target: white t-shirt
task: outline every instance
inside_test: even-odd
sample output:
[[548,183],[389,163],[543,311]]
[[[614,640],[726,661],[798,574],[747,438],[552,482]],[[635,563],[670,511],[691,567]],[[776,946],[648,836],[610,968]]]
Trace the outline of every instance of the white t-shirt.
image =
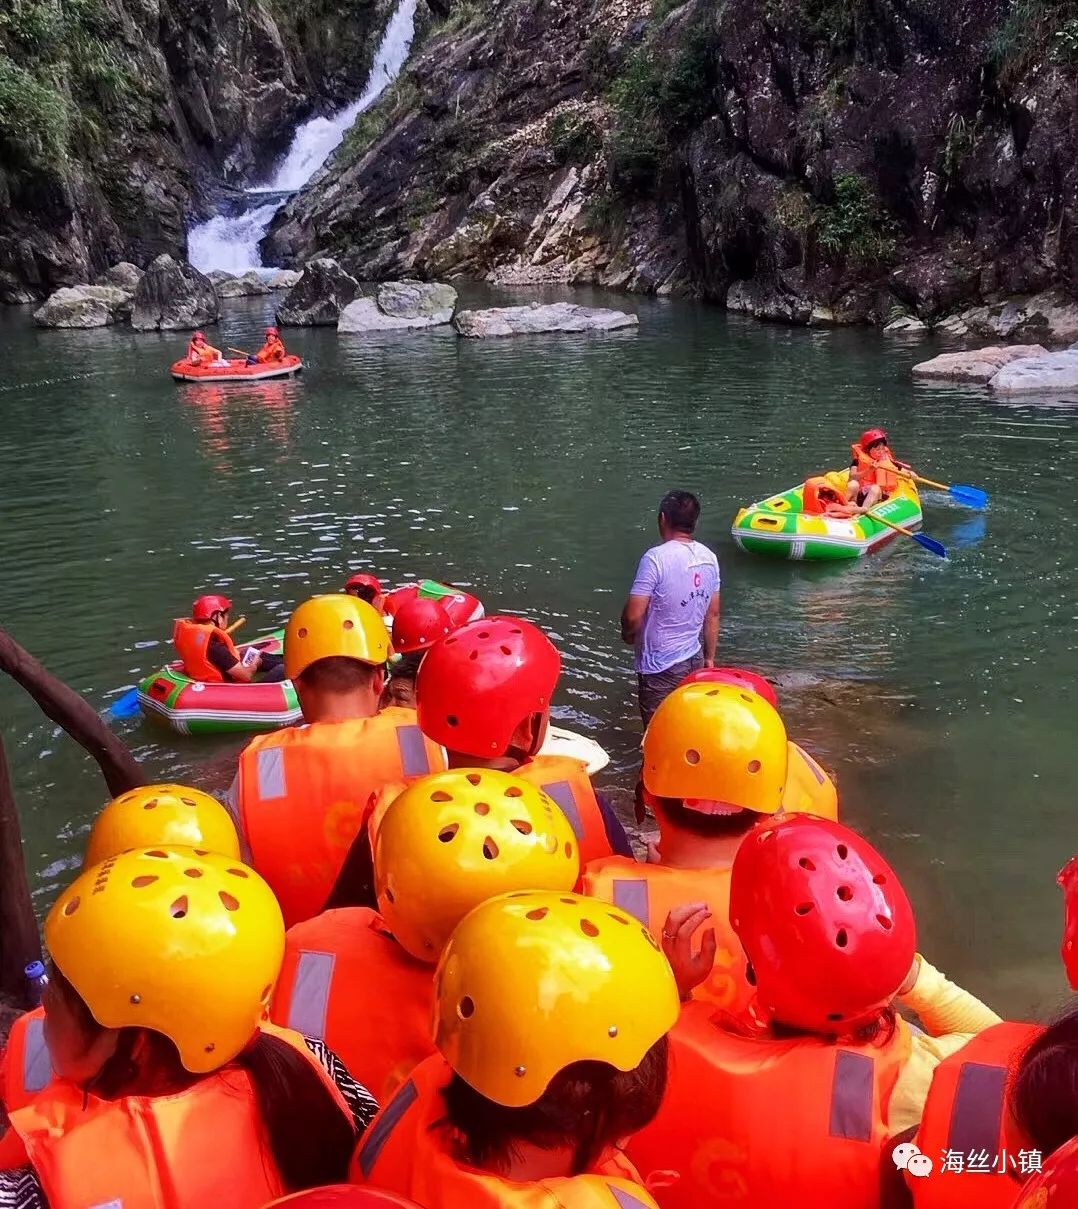
[[716,554],[699,542],[673,539],[648,549],[641,559],[629,594],[649,597],[650,601],[636,646],[636,670],[645,674],[660,672],[699,653],[704,620],[712,597],[720,588],[720,573]]

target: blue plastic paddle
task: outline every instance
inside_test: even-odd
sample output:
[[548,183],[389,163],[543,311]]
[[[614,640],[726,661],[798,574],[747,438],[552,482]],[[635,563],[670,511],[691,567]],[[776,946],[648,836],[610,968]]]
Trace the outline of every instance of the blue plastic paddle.
[[957,501],[969,507],[982,509],[987,506],[989,497],[985,491],[968,485],[948,485],[924,478],[911,471],[908,474],[917,482],[945,491]]
[[868,511],[865,515],[894,530],[910,538],[923,548],[935,555],[944,559],[948,557],[946,549],[940,542],[926,535],[915,532],[884,518],[873,511]]
[[108,711],[115,719],[128,719],[137,715],[140,711],[138,696],[138,687],[130,690],[111,704]]

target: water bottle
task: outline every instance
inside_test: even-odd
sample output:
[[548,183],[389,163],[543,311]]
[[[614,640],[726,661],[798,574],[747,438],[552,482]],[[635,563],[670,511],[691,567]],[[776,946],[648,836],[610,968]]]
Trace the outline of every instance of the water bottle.
[[42,961],[36,960],[25,965],[24,972],[28,985],[28,993],[31,1004],[35,1007],[41,1004],[43,992],[49,981]]

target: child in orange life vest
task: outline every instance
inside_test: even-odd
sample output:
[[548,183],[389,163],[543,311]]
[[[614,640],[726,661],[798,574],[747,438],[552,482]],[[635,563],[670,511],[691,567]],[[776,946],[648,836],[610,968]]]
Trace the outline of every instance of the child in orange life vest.
[[248,357],[247,365],[277,363],[285,360],[287,356],[286,350],[277,328],[272,326],[266,328],[264,342],[258,352]]
[[535,1209],[651,1209],[655,1206],[618,1144],[653,1118],[662,1097],[667,1068],[665,1035],[678,1017],[679,995],[670,966],[650,937],[625,914],[598,901],[570,894],[536,891],[501,895],[472,910],[456,928],[442,955],[435,978],[434,1032],[438,1054],[420,1064],[383,1110],[353,1159],[352,1179],[411,1197],[430,1209],[496,1209],[517,1204]]
[[[659,941],[685,944],[684,931],[701,922],[700,912],[707,912],[713,925],[705,937],[707,955],[714,954],[714,964],[696,996],[734,1013],[746,1006],[754,991],[746,979],[744,955],[729,923],[730,871],[736,852],[757,824],[780,810],[807,810],[835,817],[838,804],[833,785],[804,752],[789,742],[780,714],[761,694],[735,684],[702,680],[681,685],[659,706],[644,736],[642,770],[645,799],[659,823],[659,846],[648,864],[617,856],[588,863],[580,881],[583,892],[604,899],[637,916]],[[676,928],[666,923],[672,908],[693,903],[697,909]],[[793,769],[817,770],[807,778],[815,793],[797,792]]]
[[384,1103],[420,1061],[434,1052],[430,1029],[435,964],[451,932],[470,910],[491,897],[510,891],[541,889],[572,891],[579,873],[575,835],[561,810],[539,789],[507,773],[491,770],[455,770],[424,777],[405,790],[387,809],[376,834],[374,865],[378,912],[359,906],[327,911],[288,930],[283,970],[271,1007],[271,1019],[322,1039],[343,1058],[350,1071]]
[[182,661],[185,673],[194,680],[207,683],[238,682],[249,683],[258,678],[261,682],[282,681],[285,677],[282,656],[248,647],[242,657],[229,633],[229,615],[232,605],[229,598],[219,595],[202,595],[193,602],[191,619],[178,619],[174,624],[173,641]]
[[188,346],[187,358],[190,363],[196,365],[209,365],[221,360],[221,351],[208,344],[205,333],[201,331],[194,331]]
[[862,511],[867,511],[892,494],[898,484],[901,471],[910,471],[910,464],[897,460],[890,449],[886,432],[878,427],[864,431],[856,444],[851,445],[852,460],[848,481],[848,500],[856,502]]
[[[730,921],[744,948],[757,996],[750,1016],[735,1019],[704,1004],[688,1004],[671,1035],[671,1081],[656,1121],[632,1140],[628,1151],[645,1177],[674,1172],[659,1196],[664,1209],[689,1209],[736,1199],[748,1209],[798,1203],[814,1209],[859,1209],[880,1203],[881,1149],[890,1134],[918,1120],[932,1073],[942,1053],[958,1048],[973,1032],[999,1022],[1000,1018],[916,956],[913,911],[895,873],[866,841],[840,824],[808,815],[789,815],[757,826],[739,848],[732,867]],[[893,1010],[895,996],[918,1013],[927,1034],[916,1035]]]
[[283,953],[285,928],[270,887],[236,859],[186,848],[127,851],[87,870],[57,899],[43,930],[53,964],[44,999],[44,1035],[54,1076],[41,1091],[10,1113],[11,1130],[4,1142],[5,1160],[13,1162],[12,1140],[22,1143],[21,1167],[0,1171],[0,1198],[27,1208],[96,1204],[156,1205],[167,1187],[170,1205],[220,1204],[223,1188],[229,1207],[257,1209],[275,1196],[344,1177],[357,1131],[371,1119],[377,1106],[322,1045],[261,1022]]
[[804,485],[802,497],[802,512],[808,515],[819,515],[838,518],[848,518],[857,515],[863,510],[855,504],[847,502],[843,491],[826,476],[817,476],[807,479]]

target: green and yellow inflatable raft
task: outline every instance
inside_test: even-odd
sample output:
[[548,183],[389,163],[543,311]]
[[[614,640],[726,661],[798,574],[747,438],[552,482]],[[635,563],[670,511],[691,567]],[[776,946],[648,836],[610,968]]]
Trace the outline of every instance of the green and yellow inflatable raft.
[[[794,560],[836,560],[857,558],[876,551],[900,535],[868,514],[847,519],[806,514],[802,510],[803,483],[795,487],[743,508],[737,513],[731,531],[736,543],[742,550],[772,558]],[[923,521],[917,488],[912,481],[902,480],[893,495],[872,511],[888,520],[909,529],[918,529]],[[844,481],[848,471],[838,472]]]

